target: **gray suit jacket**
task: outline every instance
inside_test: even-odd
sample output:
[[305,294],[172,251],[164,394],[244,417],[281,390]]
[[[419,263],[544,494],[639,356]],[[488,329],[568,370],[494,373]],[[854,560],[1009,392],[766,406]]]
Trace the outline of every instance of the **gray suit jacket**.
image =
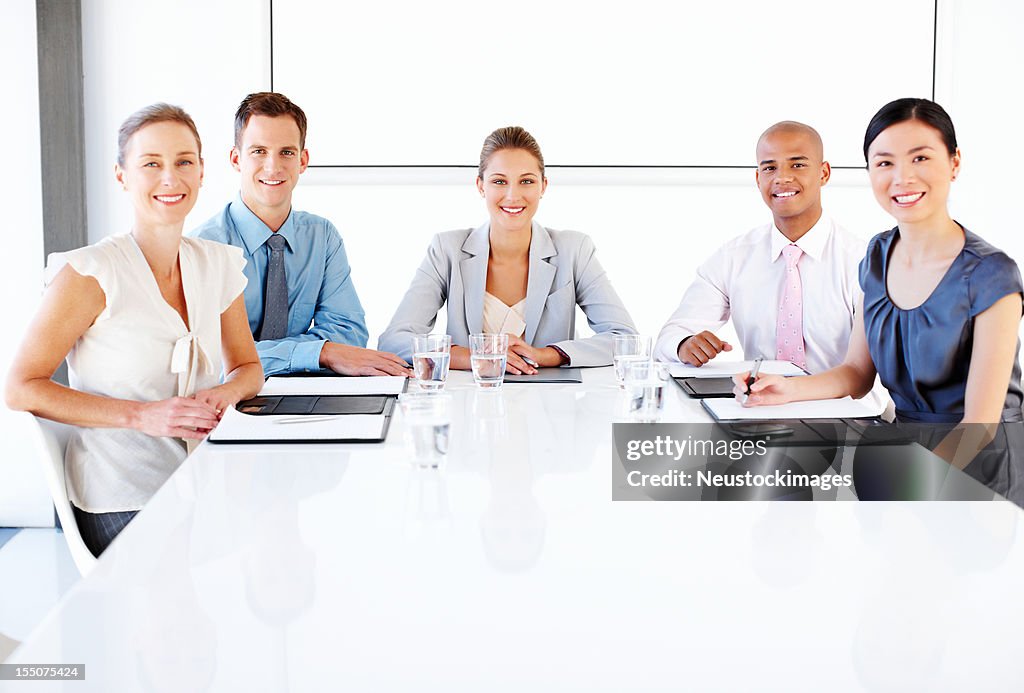
[[[636,333],[634,324],[595,255],[595,246],[588,236],[579,232],[549,230],[534,221],[532,229],[525,321],[527,325],[523,340],[536,347],[556,345],[570,357],[572,366],[600,366],[612,364],[613,334]],[[447,330],[455,345],[469,346],[469,334],[482,332],[484,299],[489,251],[489,222],[477,228],[445,232],[433,237],[426,256],[388,327],[380,337],[378,348],[411,360],[411,335],[430,332],[440,308],[447,302]],[[586,339],[575,339],[575,308],[578,303],[596,335]]]

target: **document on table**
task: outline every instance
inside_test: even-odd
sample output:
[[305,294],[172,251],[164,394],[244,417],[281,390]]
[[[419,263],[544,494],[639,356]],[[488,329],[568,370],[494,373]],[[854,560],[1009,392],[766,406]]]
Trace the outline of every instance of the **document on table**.
[[396,396],[404,392],[408,378],[403,376],[327,377],[275,377],[271,376],[266,382],[259,395],[264,396],[289,395],[392,395]]
[[379,442],[384,440],[390,417],[384,414],[374,415],[350,414],[346,415],[249,415],[238,412],[233,406],[224,411],[223,418],[207,439],[214,443],[301,442]]
[[[730,376],[752,370],[755,361],[724,361],[717,358],[704,365],[697,367],[677,362],[669,363],[670,374],[674,377],[719,377]],[[773,360],[764,360],[760,370],[760,374],[774,374],[787,376],[806,375],[804,371],[795,365],[787,361]]]
[[874,397],[867,397],[856,400],[849,397],[836,399],[795,402],[779,405],[744,407],[736,399],[701,399],[702,406],[718,421],[751,420],[801,419],[844,418],[868,418],[880,415],[884,408],[884,403],[880,405]]

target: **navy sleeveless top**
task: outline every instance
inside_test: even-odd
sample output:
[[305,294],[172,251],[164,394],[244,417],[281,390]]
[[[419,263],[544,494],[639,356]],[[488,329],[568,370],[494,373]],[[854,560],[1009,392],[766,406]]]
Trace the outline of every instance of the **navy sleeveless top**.
[[[864,325],[870,354],[881,380],[895,403],[897,418],[902,421],[934,423],[957,423],[964,414],[965,393],[973,343],[974,318],[1004,296],[1024,291],[1018,266],[1008,256],[966,229],[964,247],[928,298],[918,307],[906,311],[894,305],[887,294],[886,277],[892,248],[899,236],[898,227],[873,237],[860,265],[859,278],[864,294]],[[1015,357],[1001,421],[1018,422],[1022,420],[1021,368]]]

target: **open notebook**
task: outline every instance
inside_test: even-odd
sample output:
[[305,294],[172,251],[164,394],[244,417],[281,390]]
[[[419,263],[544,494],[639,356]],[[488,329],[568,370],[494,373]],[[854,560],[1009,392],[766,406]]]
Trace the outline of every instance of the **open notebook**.
[[744,407],[734,399],[702,399],[701,404],[723,430],[736,437],[769,437],[775,445],[792,446],[830,446],[856,444],[869,429],[886,426],[878,417],[885,408],[873,395],[857,400],[846,398],[789,403],[783,405]]
[[322,443],[382,442],[386,437],[391,418],[390,412],[372,415],[358,414],[296,416],[292,415],[254,415],[240,413],[236,408],[229,408],[218,425],[207,439],[212,443],[269,443],[273,442]]
[[373,376],[369,377],[270,377],[258,396],[242,402],[226,411],[221,421],[208,438],[211,443],[301,442],[306,443],[382,442],[386,437],[397,396],[407,387],[407,379],[400,376]]
[[[698,367],[680,363],[670,363],[670,372],[674,380],[686,394],[693,398],[733,398],[733,385],[732,376],[752,369],[755,361],[732,361],[715,359],[705,365]],[[806,375],[806,372],[788,361],[772,360],[763,360],[760,372],[764,374],[775,374],[789,376]]]
[[768,406],[744,407],[735,398],[706,400],[701,403],[716,421],[757,420],[853,418],[869,418],[879,416],[885,407],[872,397],[857,399],[845,397],[837,399],[807,401]]
[[[707,378],[716,377],[731,377],[736,374],[751,370],[754,364],[754,360],[738,361],[730,361],[717,358],[702,366],[697,367],[677,362],[669,363],[670,374],[674,377],[680,378],[691,377]],[[806,375],[807,373],[797,366],[787,361],[765,359],[762,363],[760,373],[790,376],[795,375]]]

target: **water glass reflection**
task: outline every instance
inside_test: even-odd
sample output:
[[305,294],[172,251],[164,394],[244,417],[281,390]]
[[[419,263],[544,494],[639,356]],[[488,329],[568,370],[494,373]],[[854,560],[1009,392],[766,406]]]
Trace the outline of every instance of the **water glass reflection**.
[[625,363],[625,387],[627,398],[627,415],[634,422],[659,422],[664,402],[664,389],[669,376],[669,370],[666,364],[648,360],[636,360]]
[[616,380],[620,387],[624,385],[625,368],[627,363],[635,361],[644,361],[650,359],[652,339],[648,336],[633,334],[614,335],[613,350],[613,362]]
[[399,395],[399,404],[404,418],[406,446],[415,465],[423,467],[439,467],[446,457],[449,447],[451,397],[445,393],[411,392]]

